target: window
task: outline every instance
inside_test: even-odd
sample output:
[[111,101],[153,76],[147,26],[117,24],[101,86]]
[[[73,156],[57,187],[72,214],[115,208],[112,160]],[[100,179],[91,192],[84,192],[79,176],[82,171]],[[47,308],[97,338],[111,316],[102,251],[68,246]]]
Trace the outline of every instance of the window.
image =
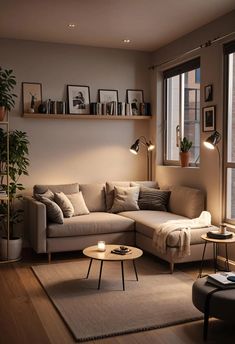
[[189,61],[164,72],[165,100],[164,143],[164,164],[178,164],[179,160],[179,149],[180,141],[184,136],[194,143],[193,144],[191,149],[190,162],[195,163],[199,161],[200,147],[200,59],[199,58]]
[[225,53],[226,71],[227,69],[226,78],[226,108],[227,115],[226,117],[227,121],[226,128],[227,126],[226,135],[226,148],[224,168],[225,170],[224,176],[225,176],[225,203],[225,215],[226,219],[230,222],[235,223],[235,41],[225,45]]

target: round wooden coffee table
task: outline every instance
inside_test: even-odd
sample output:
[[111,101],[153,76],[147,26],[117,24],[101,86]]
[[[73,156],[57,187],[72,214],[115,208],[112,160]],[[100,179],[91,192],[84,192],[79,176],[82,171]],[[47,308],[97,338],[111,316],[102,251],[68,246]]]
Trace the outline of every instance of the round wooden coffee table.
[[124,271],[123,262],[128,260],[132,260],[136,278],[137,282],[138,280],[138,276],[136,267],[135,263],[135,259],[136,259],[142,256],[143,252],[141,249],[135,247],[129,246],[124,246],[131,250],[130,252],[124,255],[115,254],[111,252],[113,250],[123,245],[107,245],[106,243],[106,250],[103,252],[98,251],[98,249],[97,245],[88,247],[83,250],[83,254],[91,259],[90,260],[90,261],[86,278],[90,277],[89,276],[90,271],[93,259],[101,261],[100,268],[98,286],[97,290],[98,289],[100,289],[101,280],[103,263],[105,261],[117,261],[121,262],[122,280],[123,291],[125,289]]

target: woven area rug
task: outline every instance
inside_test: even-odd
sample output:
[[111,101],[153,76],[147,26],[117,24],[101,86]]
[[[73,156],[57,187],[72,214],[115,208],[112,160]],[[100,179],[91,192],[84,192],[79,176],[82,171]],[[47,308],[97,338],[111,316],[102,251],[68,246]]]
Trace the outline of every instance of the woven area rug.
[[120,262],[104,262],[102,276],[101,289],[97,290],[100,262],[93,261],[89,279],[85,279],[89,263],[88,259],[82,259],[75,261],[36,266],[31,267],[47,294],[72,333],[75,339],[80,342],[89,340],[159,328],[195,320],[202,319],[202,315],[192,304],[191,297],[193,280],[187,274],[177,271],[171,274],[158,262],[151,256],[144,256],[136,261],[139,278],[138,283],[135,278],[132,262],[124,262],[126,291],[122,291],[121,270]]

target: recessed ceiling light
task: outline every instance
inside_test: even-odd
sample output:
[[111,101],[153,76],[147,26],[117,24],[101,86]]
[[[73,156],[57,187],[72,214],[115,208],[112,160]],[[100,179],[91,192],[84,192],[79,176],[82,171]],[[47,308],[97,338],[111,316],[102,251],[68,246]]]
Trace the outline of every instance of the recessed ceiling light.
[[123,39],[123,43],[127,43],[127,44],[131,42],[131,40],[129,39]]
[[75,28],[76,26],[76,24],[75,23],[71,23],[67,25],[69,28]]

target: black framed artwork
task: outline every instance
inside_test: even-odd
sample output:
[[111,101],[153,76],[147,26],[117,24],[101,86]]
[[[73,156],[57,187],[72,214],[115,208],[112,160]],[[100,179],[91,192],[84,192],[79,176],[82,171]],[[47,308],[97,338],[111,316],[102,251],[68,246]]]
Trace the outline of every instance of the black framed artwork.
[[214,131],[216,130],[215,115],[215,106],[212,106],[208,107],[204,107],[203,110],[203,128],[202,128],[204,132]]

